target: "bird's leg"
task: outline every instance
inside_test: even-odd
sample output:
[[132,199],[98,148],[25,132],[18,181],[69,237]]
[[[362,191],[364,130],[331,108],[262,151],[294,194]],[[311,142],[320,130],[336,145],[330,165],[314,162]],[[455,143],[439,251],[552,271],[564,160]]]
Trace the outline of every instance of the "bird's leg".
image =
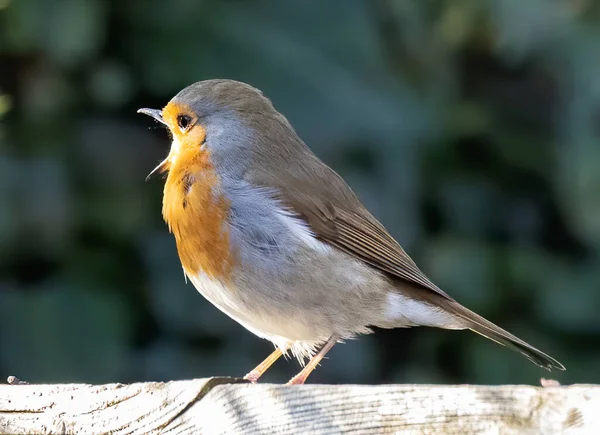
[[334,346],[338,339],[338,336],[331,336],[328,340],[317,354],[313,356],[306,366],[302,370],[302,371],[292,378],[287,384],[290,385],[299,385],[304,384],[306,380],[310,374],[316,367],[320,362],[329,350]]
[[256,383],[261,376],[266,372],[266,370],[282,356],[282,351],[278,346],[268,357],[255,368],[245,375],[244,379],[249,381],[252,383]]

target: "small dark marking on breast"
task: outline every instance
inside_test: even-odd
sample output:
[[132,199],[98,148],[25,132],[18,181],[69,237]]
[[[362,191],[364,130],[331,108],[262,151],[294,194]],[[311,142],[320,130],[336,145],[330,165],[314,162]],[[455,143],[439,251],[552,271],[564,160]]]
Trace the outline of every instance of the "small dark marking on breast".
[[194,178],[191,174],[187,173],[186,173],[183,178],[183,186],[185,195],[187,195],[189,192],[194,182]]
[[184,198],[182,204],[183,209],[186,209],[188,205],[187,196],[189,193],[194,182],[194,178],[191,174],[187,173],[183,176],[182,184],[183,188]]

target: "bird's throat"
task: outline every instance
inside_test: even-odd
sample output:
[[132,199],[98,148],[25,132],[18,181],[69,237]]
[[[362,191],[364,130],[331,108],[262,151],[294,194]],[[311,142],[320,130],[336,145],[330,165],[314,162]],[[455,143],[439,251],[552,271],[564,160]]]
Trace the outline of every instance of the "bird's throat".
[[201,272],[212,278],[226,281],[229,277],[232,266],[232,258],[226,221],[229,211],[229,201],[222,195],[219,183],[219,179],[207,153],[201,153],[184,162],[180,157],[171,168],[165,184],[163,200],[163,216],[175,238],[180,259],[184,269],[188,275],[195,275]]

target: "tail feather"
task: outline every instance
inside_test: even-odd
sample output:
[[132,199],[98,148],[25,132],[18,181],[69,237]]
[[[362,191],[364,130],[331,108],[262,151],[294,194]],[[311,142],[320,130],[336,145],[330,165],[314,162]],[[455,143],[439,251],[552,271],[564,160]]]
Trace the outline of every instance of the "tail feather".
[[535,364],[549,371],[555,369],[564,371],[565,367],[557,360],[539,350],[487,320],[457,303],[453,303],[451,311],[457,316],[463,319],[467,328],[497,343],[507,347],[522,354]]
[[547,370],[557,369],[564,371],[565,367],[558,361],[484,318],[466,308],[451,298],[432,292],[424,292],[422,288],[415,286],[411,286],[403,285],[401,293],[415,300],[427,303],[444,311],[452,315],[457,321],[441,323],[435,326],[451,329],[469,329],[497,343],[522,354],[532,362],[537,365]]

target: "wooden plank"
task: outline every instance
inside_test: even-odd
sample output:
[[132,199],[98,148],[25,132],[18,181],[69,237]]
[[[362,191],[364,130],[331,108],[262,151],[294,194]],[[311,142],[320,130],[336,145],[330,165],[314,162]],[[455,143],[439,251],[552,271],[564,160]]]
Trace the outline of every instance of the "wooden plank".
[[127,385],[121,384],[93,385],[80,384],[34,385],[0,385],[0,433],[22,434],[98,434],[102,433],[121,434],[156,434],[168,427],[172,427],[179,417],[186,412],[188,407],[203,397],[211,388],[222,383],[240,381],[232,378],[211,378],[185,381],[139,383]]
[[415,434],[600,434],[600,385],[583,385],[542,387],[520,386],[475,386],[395,385],[373,386],[343,385],[318,385],[292,386],[265,384],[249,385],[232,378],[212,378],[162,383],[90,385],[0,385],[0,433],[87,434],[109,433],[114,434],[256,434],[303,433],[320,434],[345,433],[374,434],[386,433]]

